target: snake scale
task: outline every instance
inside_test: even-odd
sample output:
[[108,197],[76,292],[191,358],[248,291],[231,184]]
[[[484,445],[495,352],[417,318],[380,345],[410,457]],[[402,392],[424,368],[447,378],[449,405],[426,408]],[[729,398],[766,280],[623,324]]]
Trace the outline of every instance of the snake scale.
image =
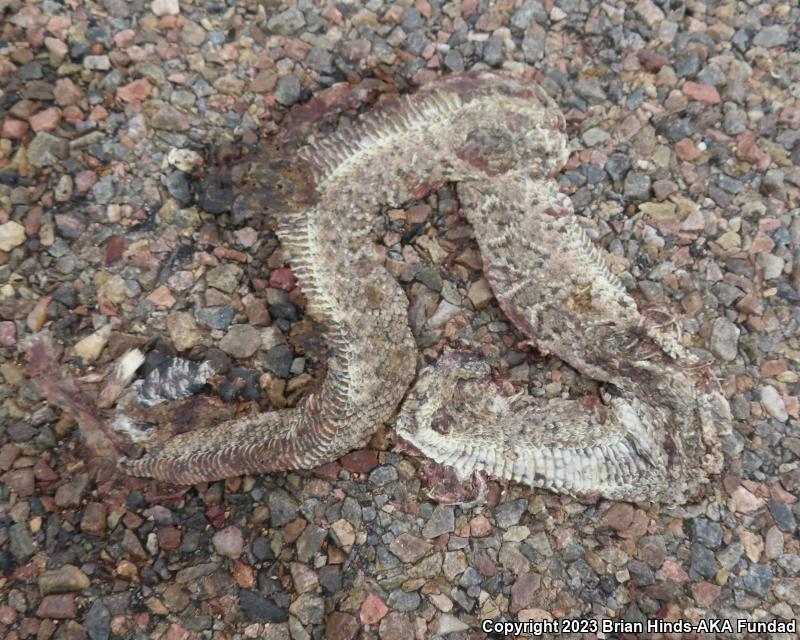
[[[559,192],[556,177],[568,159],[564,118],[552,99],[534,82],[485,71],[451,76],[373,108],[348,130],[309,138],[297,151],[252,159],[247,178],[281,209],[278,236],[307,301],[307,313],[323,325],[330,356],[323,384],[294,408],[261,413],[175,436],[138,458],[120,462],[126,473],[186,484],[249,473],[314,468],[364,444],[380,426],[393,421],[397,434],[438,463],[451,466],[462,479],[477,471],[567,494],[597,494],[614,499],[680,503],[699,493],[722,464],[718,437],[730,427],[728,406],[707,366],[699,366],[681,343],[674,323],[663,322],[664,314],[642,311],[605,265],[603,257],[576,221],[569,198]],[[461,351],[445,350],[434,364],[421,367],[408,319],[408,299],[374,252],[368,236],[380,207],[406,204],[422,184],[455,182],[461,208],[477,237],[486,277],[504,314],[541,352],[553,354],[604,386],[603,402],[587,403],[577,399],[546,399],[504,392],[481,359]]]

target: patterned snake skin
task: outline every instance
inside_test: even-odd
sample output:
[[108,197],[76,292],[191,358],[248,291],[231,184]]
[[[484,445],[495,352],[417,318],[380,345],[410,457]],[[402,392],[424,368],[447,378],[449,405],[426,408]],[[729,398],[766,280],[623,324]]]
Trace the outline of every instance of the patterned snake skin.
[[[667,313],[640,312],[574,218],[569,198],[559,192],[555,177],[568,158],[564,119],[554,103],[537,84],[488,72],[452,76],[373,110],[348,130],[306,141],[296,152],[254,159],[245,178],[280,216],[279,238],[308,301],[307,312],[324,326],[330,352],[327,375],[320,389],[295,407],[224,422],[215,428],[179,434],[137,460],[125,459],[120,465],[130,474],[185,484],[250,473],[316,467],[364,444],[379,427],[395,418],[396,433],[437,462],[452,466],[461,479],[476,471],[568,494],[596,494],[615,499],[680,503],[698,493],[721,466],[719,435],[728,429],[731,415],[711,373],[684,350]],[[508,395],[492,379],[488,366],[469,354],[447,349],[436,363],[418,372],[418,352],[408,323],[406,295],[374,253],[368,236],[379,207],[403,205],[422,184],[455,182],[463,212],[474,229],[483,258],[485,275],[505,315],[544,352],[558,356],[582,373],[603,383],[605,401],[589,406],[580,400],[535,398],[526,394]]]

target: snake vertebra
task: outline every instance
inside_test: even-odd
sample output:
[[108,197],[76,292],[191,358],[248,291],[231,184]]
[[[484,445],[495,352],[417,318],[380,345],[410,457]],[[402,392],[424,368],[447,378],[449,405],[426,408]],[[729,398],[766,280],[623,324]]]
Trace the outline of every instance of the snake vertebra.
[[[308,302],[307,313],[323,325],[330,354],[323,386],[292,409],[267,412],[176,436],[139,459],[122,460],[126,472],[184,484],[258,472],[313,468],[362,445],[379,427],[395,418],[398,435],[438,462],[452,466],[463,479],[475,470],[568,494],[597,494],[616,499],[682,502],[697,493],[722,464],[718,437],[730,426],[728,407],[707,367],[698,367],[671,327],[651,321],[606,267],[601,254],[576,221],[569,198],[559,193],[555,177],[568,158],[564,119],[553,100],[535,83],[488,71],[448,77],[372,110],[348,130],[308,139],[292,156],[271,154],[250,161],[247,178],[259,202],[280,216],[277,233]],[[555,355],[605,385],[607,401],[588,409],[583,401],[506,394],[492,379],[487,364],[459,351],[445,350],[438,362],[418,372],[418,351],[409,326],[406,295],[375,254],[368,237],[379,208],[406,204],[423,184],[455,182],[463,212],[474,229],[484,262],[484,274],[507,318],[541,350]]]

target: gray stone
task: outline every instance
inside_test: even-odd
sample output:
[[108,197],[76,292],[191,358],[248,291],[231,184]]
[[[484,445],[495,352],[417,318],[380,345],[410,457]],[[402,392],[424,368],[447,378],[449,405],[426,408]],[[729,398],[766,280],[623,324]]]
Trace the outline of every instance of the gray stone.
[[460,52],[456,49],[452,49],[445,54],[444,61],[445,66],[451,71],[455,73],[463,72],[464,68],[464,61]]
[[306,22],[302,12],[298,8],[292,7],[269,18],[267,22],[267,28],[272,32],[283,35],[289,35],[300,30],[305,26]]
[[540,2],[536,1],[528,1],[523,3],[512,15],[511,20],[511,25],[521,30],[525,30],[535,20],[538,22],[544,22],[547,18],[547,14]]
[[707,578],[713,578],[718,570],[719,566],[712,551],[700,543],[693,543],[691,549],[691,566],[690,570],[695,574]]
[[423,20],[421,12],[417,9],[413,7],[410,7],[403,12],[400,19],[400,23],[403,29],[408,32],[417,29],[423,26]]
[[610,138],[610,134],[606,131],[598,127],[592,127],[584,132],[581,137],[584,143],[588,148],[604,142]]
[[238,559],[241,554],[244,547],[244,538],[241,530],[235,526],[230,526],[216,532],[211,539],[217,554],[234,559]]
[[526,30],[525,35],[522,41],[521,48],[526,62],[536,62],[542,59],[545,53],[545,44],[546,34],[543,28],[538,24],[534,23]]
[[435,538],[445,533],[448,533],[454,530],[454,508],[448,505],[438,504],[432,514],[422,529],[422,534],[424,538],[431,539]]
[[274,601],[268,599],[256,591],[248,589],[242,589],[239,593],[239,602],[241,609],[249,620],[253,622],[271,622],[275,623],[284,622],[288,619],[288,613],[276,605]]
[[258,350],[261,345],[261,333],[257,328],[247,324],[233,325],[220,341],[219,346],[224,352],[235,358],[247,358],[251,356]]
[[580,80],[575,86],[575,93],[588,102],[594,104],[599,104],[605,101],[606,95],[604,91],[597,80],[594,79]]
[[171,105],[167,104],[159,109],[151,118],[150,123],[154,128],[169,131],[187,131],[190,127],[190,123],[188,117],[183,113]]
[[303,532],[296,541],[297,557],[300,562],[309,562],[319,550],[327,535],[326,530],[313,524],[308,524],[303,531]]
[[398,476],[396,469],[390,465],[382,465],[375,468],[369,475],[369,481],[378,486],[383,486],[389,483],[397,480]]
[[768,508],[774,520],[777,527],[782,531],[788,533],[794,533],[797,527],[796,519],[790,507],[784,503],[772,500],[768,504]]
[[688,53],[678,56],[673,66],[678,77],[683,78],[693,78],[699,72],[700,66],[700,60],[697,54],[693,53]]
[[757,46],[768,48],[785,45],[789,39],[789,34],[787,28],[782,25],[773,25],[763,28],[758,31],[753,39],[753,44]]
[[492,66],[500,66],[504,60],[504,44],[502,39],[495,36],[491,36],[484,46],[483,57],[485,63]]
[[506,529],[514,525],[518,524],[522,515],[527,510],[528,502],[526,499],[518,499],[498,506],[494,511],[494,517],[497,524],[501,529]]
[[113,178],[110,174],[97,181],[92,187],[92,193],[96,202],[100,204],[108,204],[114,196],[115,190]]
[[290,106],[295,103],[300,99],[301,87],[299,79],[295,75],[289,74],[279,79],[275,91],[275,98],[277,102],[284,106]]
[[110,636],[110,625],[111,615],[109,610],[101,601],[95,601],[92,605],[84,620],[84,628],[90,640],[108,640]]
[[764,564],[755,564],[750,567],[748,574],[743,578],[742,583],[745,589],[750,593],[761,598],[767,598],[769,587],[773,577],[773,572],[771,566]]
[[328,74],[333,73],[335,69],[331,53],[320,47],[313,47],[308,54],[305,61],[306,65],[319,72]]
[[713,353],[721,359],[729,362],[735,359],[738,353],[738,343],[740,332],[739,328],[727,318],[719,317],[714,321],[710,338],[710,348]]
[[732,136],[738,135],[747,128],[747,126],[741,113],[736,105],[730,102],[726,102],[722,110],[723,110],[724,116],[722,120],[722,125],[725,130],[725,133]]
[[198,322],[213,329],[226,330],[230,324],[236,312],[236,308],[232,306],[225,306],[221,307],[206,307],[195,310],[195,316]]
[[304,624],[321,624],[324,620],[325,608],[323,599],[316,595],[309,593],[303,593],[289,606],[289,611],[299,619]]
[[711,521],[706,518],[695,518],[693,521],[693,530],[694,532],[693,541],[698,542],[712,549],[718,548],[722,541],[723,534],[722,527],[717,523]]
[[225,263],[209,271],[206,275],[206,281],[208,285],[226,293],[232,293],[238,286],[243,273],[242,269],[238,266],[230,263]]
[[168,173],[166,180],[167,189],[171,196],[177,200],[183,206],[187,206],[192,202],[193,198],[191,191],[190,186],[185,174],[181,171],[176,171]]
[[269,494],[268,501],[268,505],[270,512],[270,523],[273,528],[277,528],[282,527],[296,517],[299,507],[298,502],[283,489],[275,489]]
[[284,343],[271,348],[266,353],[264,365],[266,369],[273,373],[279,378],[283,379],[288,378],[290,373],[294,355],[290,347]]
[[414,591],[408,593],[398,589],[390,593],[387,599],[387,603],[389,607],[397,611],[404,612],[409,612],[418,608],[421,602],[421,599],[418,593]]
[[23,564],[29,560],[35,552],[35,546],[28,527],[26,523],[14,523],[8,530],[9,538],[9,547],[12,555],[18,564]]
[[39,132],[28,146],[27,153],[28,162],[35,167],[41,167],[50,166],[58,162],[67,158],[69,154],[69,142],[46,132]]
[[628,198],[633,200],[644,201],[650,197],[651,181],[649,176],[643,172],[635,171],[629,171],[625,178],[624,185],[624,195]]

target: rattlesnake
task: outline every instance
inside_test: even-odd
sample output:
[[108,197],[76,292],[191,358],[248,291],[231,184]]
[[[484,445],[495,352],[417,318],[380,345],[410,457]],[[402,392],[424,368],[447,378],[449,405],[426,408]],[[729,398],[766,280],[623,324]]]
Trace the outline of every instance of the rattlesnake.
[[[179,434],[138,459],[124,459],[120,466],[130,474],[185,484],[248,473],[313,468],[364,444],[378,427],[395,419],[396,433],[435,461],[452,466],[461,478],[477,471],[569,494],[594,493],[616,499],[680,502],[702,490],[710,474],[720,471],[719,435],[729,427],[728,407],[707,367],[698,366],[671,325],[657,322],[658,314],[641,313],[575,219],[569,198],[560,193],[555,178],[568,158],[564,119],[553,100],[534,82],[485,71],[451,76],[372,110],[348,130],[311,138],[289,155],[267,154],[250,162],[247,176],[258,198],[279,214],[278,236],[308,303],[306,312],[323,325],[330,352],[324,384],[296,407],[227,421],[211,429]],[[418,370],[418,351],[408,323],[406,295],[377,257],[368,238],[376,210],[408,202],[422,183],[455,182],[462,210],[473,227],[484,261],[484,274],[506,316],[544,352],[552,353],[605,386],[605,401],[588,408],[579,400],[539,398],[502,392],[482,360],[458,350],[446,350],[435,364]]]

